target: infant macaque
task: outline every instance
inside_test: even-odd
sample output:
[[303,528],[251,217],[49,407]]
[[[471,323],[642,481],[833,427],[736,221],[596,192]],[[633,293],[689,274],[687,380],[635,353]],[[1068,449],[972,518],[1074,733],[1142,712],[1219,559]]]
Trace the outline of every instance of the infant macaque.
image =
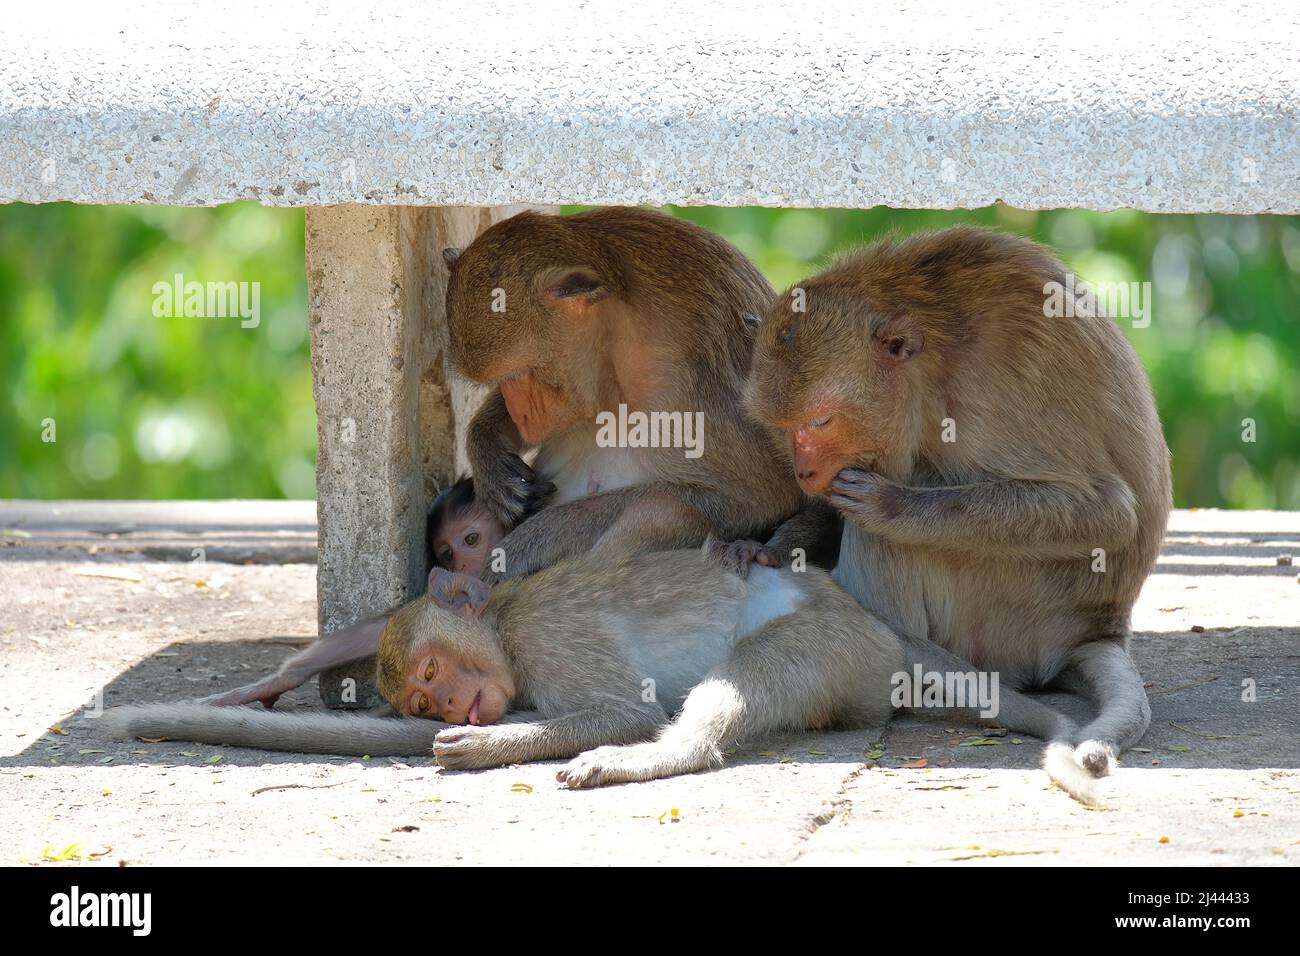
[[487,565],[493,549],[510,530],[485,507],[476,501],[472,479],[465,476],[443,490],[434,501],[427,519],[427,539],[430,551],[431,563],[451,571],[478,577]]

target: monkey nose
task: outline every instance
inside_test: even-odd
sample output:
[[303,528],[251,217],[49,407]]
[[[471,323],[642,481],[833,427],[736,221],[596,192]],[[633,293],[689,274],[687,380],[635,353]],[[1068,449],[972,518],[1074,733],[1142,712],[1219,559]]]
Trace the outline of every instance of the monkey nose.
[[810,490],[807,486],[815,483],[818,478],[817,458],[815,450],[797,442],[793,451],[793,463],[795,476],[800,485],[805,487],[805,491]]

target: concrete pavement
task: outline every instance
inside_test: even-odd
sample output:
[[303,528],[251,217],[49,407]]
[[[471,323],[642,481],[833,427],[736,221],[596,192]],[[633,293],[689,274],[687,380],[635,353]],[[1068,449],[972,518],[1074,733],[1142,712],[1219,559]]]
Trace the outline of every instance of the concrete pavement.
[[[249,681],[315,635],[313,506],[302,502],[0,503],[0,845],[8,865],[66,855],[87,864],[412,862],[551,863],[930,863],[955,865],[1300,863],[1300,568],[1277,563],[1280,555],[1300,555],[1300,513],[1175,512],[1163,556],[1139,603],[1134,650],[1154,707],[1151,731],[1103,788],[1106,809],[1087,810],[1051,786],[1038,766],[1039,740],[910,715],[868,732],[792,734],[748,743],[718,772],[590,792],[561,791],[551,763],[469,774],[443,773],[429,761],[327,759],[174,743],[104,743],[85,714],[101,687],[105,704],[192,697]],[[280,706],[315,706],[315,688],[293,693]],[[1082,702],[1062,696],[1052,699],[1083,714]]]

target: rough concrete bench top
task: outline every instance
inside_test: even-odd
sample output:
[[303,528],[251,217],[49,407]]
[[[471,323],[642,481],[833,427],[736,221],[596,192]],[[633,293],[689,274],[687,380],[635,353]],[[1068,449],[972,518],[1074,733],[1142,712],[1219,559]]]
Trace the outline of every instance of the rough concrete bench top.
[[977,207],[1000,200],[1019,207],[1137,208],[1151,211],[1300,212],[1300,14],[1294,4],[1174,2],[1161,3],[994,0],[980,4],[910,0],[883,5],[850,0],[791,6],[768,0],[703,4],[674,0],[637,8],[536,2],[384,5],[378,12],[352,2],[208,2],[188,9],[162,0],[85,8],[51,0],[8,10],[0,59],[0,200],[201,205],[245,198],[276,206],[357,203],[476,206],[560,202],[715,205]]
[[[250,681],[271,669],[317,632],[312,568],[299,563],[228,563],[210,555],[237,552],[250,538],[311,533],[310,502],[0,502],[0,677],[13,692],[0,708],[0,800],[8,864],[78,841],[102,863],[494,863],[989,863],[1169,865],[1300,864],[1300,709],[1296,705],[1300,565],[1279,565],[1277,557],[1300,553],[1300,512],[1176,511],[1158,564],[1135,609],[1133,651],[1146,681],[1153,712],[1152,728],[1104,787],[1109,810],[1089,811],[1052,788],[1037,765],[1042,745],[1031,737],[984,735],[980,725],[908,715],[871,730],[785,734],[755,740],[738,749],[723,770],[591,792],[558,790],[553,763],[457,774],[436,771],[429,758],[360,761],[164,742],[103,743],[85,711],[101,687],[105,704],[195,697]],[[321,706],[308,686],[288,695],[278,707]],[[1052,696],[1078,719],[1086,714],[1078,699]],[[206,565],[189,562],[186,544],[208,548]],[[93,548],[108,528],[119,535],[112,551]],[[160,561],[157,541],[171,539],[176,558]]]

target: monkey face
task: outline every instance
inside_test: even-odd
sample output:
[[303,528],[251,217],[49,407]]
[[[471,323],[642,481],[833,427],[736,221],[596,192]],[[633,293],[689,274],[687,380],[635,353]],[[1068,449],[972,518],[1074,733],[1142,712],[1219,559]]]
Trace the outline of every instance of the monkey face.
[[506,527],[483,506],[475,505],[447,518],[435,532],[432,541],[434,557],[441,568],[479,578],[488,563],[492,550],[506,534]]
[[492,226],[462,253],[450,249],[443,253],[450,265],[447,299],[450,356],[458,369],[473,381],[500,386],[509,414],[527,445],[539,445],[594,414],[596,373],[591,352],[598,337],[602,303],[613,295],[613,286],[590,261],[593,252],[575,243],[563,218],[525,213]]
[[807,495],[822,494],[841,470],[852,465],[872,470],[891,467],[907,439],[912,374],[905,366],[922,352],[923,337],[905,312],[884,313],[838,282],[813,280],[779,298],[758,333],[745,400],[752,416],[781,432],[790,446],[796,479]]
[[563,433],[583,417],[581,408],[572,391],[551,384],[543,378],[544,371],[529,369],[500,382],[500,389],[508,411],[523,441],[528,445],[539,445]]
[[808,417],[802,423],[787,428],[787,436],[790,443],[796,480],[806,494],[815,496],[824,493],[838,473],[861,459],[867,449],[847,416],[842,412]]
[[492,625],[479,619],[486,604],[487,587],[467,593],[456,593],[455,583],[471,579],[434,569],[439,581],[431,586],[445,606],[439,606],[428,594],[404,605],[391,616],[381,636],[377,664],[379,689],[387,701],[401,714],[442,720],[452,723],[488,724],[499,720],[516,694],[513,674]]
[[508,676],[503,683],[501,674],[479,669],[452,652],[450,648],[437,642],[431,642],[414,652],[405,684],[403,713],[411,716],[432,718],[455,724],[484,725],[494,723],[503,716],[513,695]]

